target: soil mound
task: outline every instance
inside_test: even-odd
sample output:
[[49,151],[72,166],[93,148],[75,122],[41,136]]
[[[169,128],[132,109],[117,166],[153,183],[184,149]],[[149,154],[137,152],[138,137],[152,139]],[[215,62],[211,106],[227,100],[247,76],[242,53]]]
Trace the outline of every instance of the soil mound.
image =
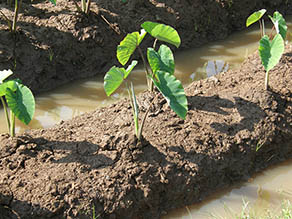
[[144,93],[138,97],[141,113],[145,112],[150,100],[155,97],[155,103],[145,124],[143,144],[136,146],[134,137],[130,103],[125,100],[104,108],[77,117],[45,130],[34,130],[13,139],[4,134],[0,136],[0,205],[2,218],[92,218],[93,212],[100,218],[158,218],[168,210],[201,201],[209,194],[219,189],[248,178],[254,173],[270,165],[292,157],[292,91],[292,46],[289,45],[279,64],[270,73],[270,84],[272,91],[264,91],[264,71],[257,54],[250,56],[238,70],[225,72],[211,78],[193,83],[185,89],[188,97],[189,109],[186,120],[182,120],[171,111],[166,102],[159,94]]

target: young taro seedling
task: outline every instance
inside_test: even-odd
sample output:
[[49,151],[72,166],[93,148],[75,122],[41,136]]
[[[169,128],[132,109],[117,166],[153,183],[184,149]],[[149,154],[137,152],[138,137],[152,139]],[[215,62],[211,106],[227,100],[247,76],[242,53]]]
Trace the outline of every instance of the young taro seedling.
[[[154,86],[157,88],[167,101],[171,108],[180,118],[185,119],[187,111],[187,99],[181,82],[175,78],[174,73],[175,66],[173,54],[170,48],[163,44],[160,47],[157,52],[155,48],[157,40],[163,41],[179,47],[180,43],[180,38],[176,30],[170,26],[153,22],[145,22],[140,26],[143,28],[140,32],[134,32],[129,34],[122,40],[117,48],[117,58],[122,65],[125,65],[129,60],[131,56],[137,48],[141,56],[145,69],[148,87],[152,92]],[[137,64],[137,61],[133,60],[127,69],[114,66],[106,73],[104,80],[104,88],[107,96],[110,96],[122,83],[128,76]],[[147,115],[154,100],[150,104],[144,115],[141,124],[139,124],[139,109],[132,83],[131,86],[126,85],[133,110],[133,114],[135,129],[135,134],[138,140],[141,141],[143,128]],[[146,60],[139,46],[147,33],[154,37],[154,42],[153,47],[147,49],[147,59],[151,69],[150,71],[147,66]]]
[[[19,79],[13,80],[5,80],[14,73],[10,70],[5,70],[0,72],[0,97],[3,107],[4,111],[9,132],[12,137],[16,136],[15,135],[15,116],[22,122],[27,125],[32,119],[34,114],[35,108],[35,100],[33,95],[30,89],[22,84]],[[10,112],[9,114],[7,106],[9,107]]]
[[[269,88],[269,72],[273,67],[277,65],[284,51],[286,34],[287,34],[287,28],[286,21],[280,13],[276,11],[273,15],[273,17],[269,16],[269,17],[273,23],[273,29],[270,35],[270,37],[265,34],[264,25],[261,26],[262,37],[260,41],[259,49],[259,53],[261,60],[266,72],[265,83],[265,89],[268,90]],[[249,16],[246,22],[246,27],[257,21],[265,14],[266,10],[262,8],[262,10],[256,12]],[[272,40],[270,40],[273,30],[276,30],[276,34]],[[261,23],[263,24],[263,19]]]

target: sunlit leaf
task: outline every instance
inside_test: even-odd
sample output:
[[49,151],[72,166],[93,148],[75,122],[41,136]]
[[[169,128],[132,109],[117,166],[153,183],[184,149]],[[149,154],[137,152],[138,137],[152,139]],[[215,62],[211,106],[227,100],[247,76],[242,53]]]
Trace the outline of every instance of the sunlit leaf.
[[50,0],[51,3],[55,5],[56,5],[56,0]]
[[10,69],[8,70],[4,70],[0,71],[0,84],[4,82],[3,81],[9,77],[9,76],[13,74],[13,73]]
[[266,13],[266,9],[262,9],[260,10],[255,12],[248,17],[246,21],[246,27],[247,27],[261,19],[264,14]]
[[131,72],[138,63],[136,60],[133,60],[131,64],[130,64],[126,70],[126,74],[124,75],[124,79],[126,79]]
[[168,73],[166,72],[158,71],[156,72],[157,80],[153,77],[152,80],[155,85],[163,95],[167,101],[171,108],[180,118],[184,119],[186,118],[187,110],[187,99],[182,85],[180,81],[175,78],[175,76]]
[[126,71],[124,68],[119,68],[115,66],[112,67],[106,74],[104,78],[104,88],[107,96],[109,96],[118,88],[119,88],[125,78],[126,79],[138,62],[135,60],[133,60],[131,64],[128,67]]
[[17,82],[14,80],[10,80],[5,82],[1,84],[0,85],[0,96],[5,96],[6,94],[6,89],[8,88],[12,90],[12,91],[16,91],[17,87]]
[[113,66],[106,74],[104,78],[104,88],[107,96],[109,96],[120,86],[124,79],[124,74],[126,74],[126,72],[123,68],[119,68],[115,66]]
[[263,36],[261,40],[260,41],[259,52],[262,63],[266,71],[268,72],[276,65],[277,65],[284,51],[284,41],[281,35],[279,34],[277,34],[272,41],[272,42],[269,41],[269,37],[267,35]]
[[19,84],[15,92],[8,88],[7,89],[6,98],[8,106],[19,120],[25,124],[28,125],[31,120],[32,120],[35,110],[35,100],[33,95],[30,89],[27,87],[21,84]]
[[278,34],[279,32],[280,34],[284,40],[286,39],[287,29],[286,21],[285,20],[281,14],[277,11],[275,13],[274,11],[273,17],[269,16],[273,23]]
[[178,47],[180,46],[181,40],[177,31],[172,27],[168,25],[147,21],[148,22],[145,22],[141,25],[143,29],[144,29],[152,36],[157,39],[162,41],[167,42]]
[[147,53],[148,62],[149,62],[151,68],[154,73],[160,70],[160,71],[164,71],[169,73],[172,74],[174,73],[175,66],[173,54],[170,48],[169,47],[165,45],[161,45],[157,53],[153,48],[148,48]]
[[127,35],[120,43],[117,48],[117,58],[122,65],[125,65],[128,61],[135,50],[140,44],[144,38],[146,34],[147,33],[143,30],[141,30],[141,34],[140,34],[137,32],[135,32],[128,34]]

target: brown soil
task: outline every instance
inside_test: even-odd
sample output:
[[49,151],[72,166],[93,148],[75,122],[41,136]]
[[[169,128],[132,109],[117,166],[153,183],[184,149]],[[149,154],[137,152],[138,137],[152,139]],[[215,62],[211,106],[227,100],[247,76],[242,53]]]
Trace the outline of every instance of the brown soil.
[[289,45],[279,64],[270,73],[270,83],[272,91],[264,91],[264,80],[265,74],[257,54],[250,56],[238,70],[230,71],[193,83],[185,89],[188,99],[189,110],[186,120],[181,120],[168,106],[162,96],[146,92],[138,97],[141,113],[145,112],[146,107],[153,98],[155,102],[145,126],[143,143],[137,145],[134,138],[130,103],[125,100],[104,108],[85,114],[46,130],[33,130],[14,139],[5,134],[0,136],[0,194],[1,218],[92,218],[93,208],[100,218],[158,218],[169,210],[200,201],[213,192],[239,181],[248,179],[252,174],[270,165],[292,157],[292,91],[292,45]]
[[[257,9],[268,8],[270,14],[277,9],[283,13],[292,13],[292,5],[290,1],[284,0],[201,0],[170,0],[166,1],[146,0],[128,0],[126,4],[119,0],[103,0],[93,1],[90,16],[85,16],[78,13],[72,1],[64,0],[57,0],[57,6],[53,6],[49,1],[29,0],[23,0],[19,18],[17,33],[15,36],[9,32],[4,18],[0,15],[0,69],[12,69],[18,77],[36,93],[49,90],[78,78],[83,78],[99,74],[102,75],[114,64],[116,47],[120,41],[127,33],[140,30],[140,24],[147,20],[161,22],[171,25],[177,29],[182,39],[182,49],[198,46],[207,42],[224,38],[233,31],[244,27],[247,16]],[[1,0],[0,9],[11,20],[13,16],[13,8],[6,5],[7,0]],[[144,43],[144,47],[151,42],[146,42]]]
[[[4,133],[0,137],[0,218],[92,218],[93,206],[99,218],[158,218],[168,210],[201,201],[210,193],[239,181],[247,179],[250,175],[270,165],[292,157],[291,141],[292,137],[291,117],[292,105],[292,46],[288,46],[286,52],[279,65],[270,72],[272,92],[263,91],[264,71],[256,54],[252,56],[236,71],[230,71],[208,79],[194,83],[186,88],[189,105],[189,110],[186,121],[179,119],[170,109],[160,95],[145,92],[137,98],[143,115],[151,99],[155,98],[155,102],[145,126],[143,143],[137,145],[134,138],[130,103],[125,100],[94,112],[85,114],[46,130],[34,130],[12,139]],[[290,1],[213,0],[173,1],[129,1],[125,5],[117,0],[100,0],[92,5],[92,12],[88,17],[77,14],[73,3],[60,0],[57,7],[53,7],[50,2],[35,1],[31,4],[27,2],[23,3],[19,21],[19,27],[16,35],[9,34],[4,19],[0,20],[0,69],[14,68],[15,74],[19,77],[36,92],[47,90],[74,79],[103,73],[113,65],[115,47],[127,32],[138,30],[141,23],[146,20],[163,22],[174,26],[179,32],[182,38],[182,48],[197,46],[209,41],[226,37],[231,31],[243,27],[245,19],[252,11],[261,8],[276,8],[282,12],[292,13]],[[1,11],[12,17],[11,9],[1,2]]]

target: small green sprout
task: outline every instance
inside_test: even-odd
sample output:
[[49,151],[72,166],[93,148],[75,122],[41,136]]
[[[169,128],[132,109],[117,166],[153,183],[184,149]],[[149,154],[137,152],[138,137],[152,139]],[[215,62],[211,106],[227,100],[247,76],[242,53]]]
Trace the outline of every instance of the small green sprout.
[[270,41],[268,36],[267,35],[263,36],[261,40],[260,39],[259,53],[261,60],[266,72],[265,83],[265,89],[268,90],[269,88],[269,72],[273,67],[277,65],[284,51],[284,41],[281,35],[277,34],[272,41]]
[[[259,48],[259,53],[261,60],[266,72],[265,83],[265,89],[268,90],[269,88],[269,72],[272,68],[276,66],[280,60],[285,48],[285,41],[287,33],[287,27],[286,22],[282,15],[278,11],[274,12],[273,17],[269,16],[273,24],[273,28],[269,38],[265,33],[264,22],[262,18],[261,22],[260,20],[266,12],[267,10],[263,9],[253,13],[247,18],[246,23],[247,27],[256,22],[260,21],[261,31],[262,39],[261,37]],[[272,36],[273,30],[276,30],[276,34],[272,40],[269,39],[273,37]]]

